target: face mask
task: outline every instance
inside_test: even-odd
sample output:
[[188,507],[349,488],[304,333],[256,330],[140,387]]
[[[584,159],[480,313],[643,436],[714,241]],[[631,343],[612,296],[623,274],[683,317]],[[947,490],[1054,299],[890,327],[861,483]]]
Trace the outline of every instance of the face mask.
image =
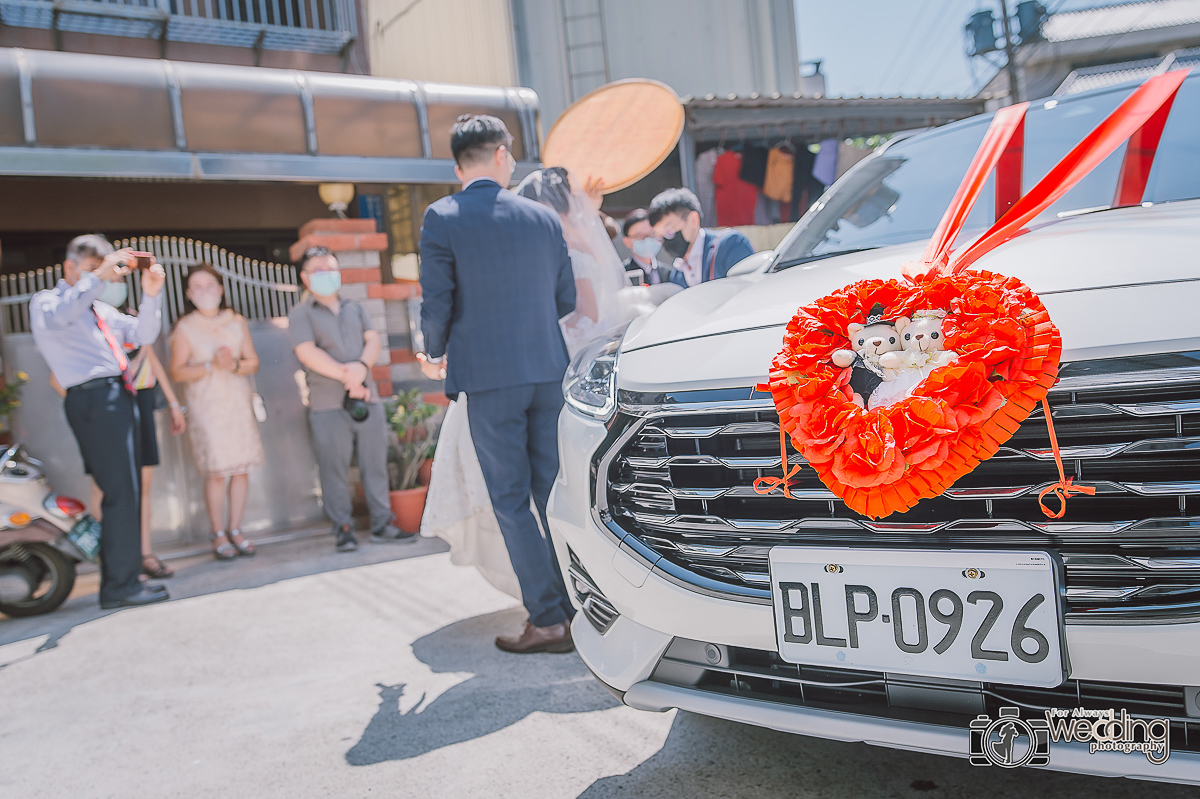
[[193,304],[201,311],[213,311],[220,307],[222,296],[220,292],[205,292],[203,293],[198,293],[190,297]]
[[662,247],[667,253],[676,258],[681,258],[685,256],[691,243],[690,241],[686,239],[682,231],[677,231],[674,235],[663,240]]
[[128,289],[124,280],[112,282],[105,282],[103,290],[98,299],[100,301],[114,307],[119,307],[126,302],[128,294]]
[[653,259],[663,247],[663,242],[652,236],[633,241],[632,252],[639,257],[645,259]]
[[337,293],[341,285],[341,277],[339,272],[335,271],[322,271],[310,273],[310,288],[313,293],[319,296],[326,297],[334,295]]

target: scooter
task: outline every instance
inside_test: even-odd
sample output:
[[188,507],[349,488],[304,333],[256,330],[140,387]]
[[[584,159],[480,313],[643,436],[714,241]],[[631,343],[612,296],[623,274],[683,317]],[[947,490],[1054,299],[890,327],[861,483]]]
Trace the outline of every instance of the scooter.
[[48,613],[58,608],[68,597],[75,583],[77,563],[95,560],[99,550],[100,523],[87,512],[86,505],[80,500],[55,494],[48,485],[42,463],[29,456],[19,444],[12,444],[0,456],[0,612],[11,617],[25,617]]

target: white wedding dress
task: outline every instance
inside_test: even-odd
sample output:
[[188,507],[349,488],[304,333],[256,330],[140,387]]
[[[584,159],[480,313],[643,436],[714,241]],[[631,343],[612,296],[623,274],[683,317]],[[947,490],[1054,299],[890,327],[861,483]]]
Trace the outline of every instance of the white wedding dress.
[[[450,546],[452,564],[475,567],[492,586],[520,601],[520,588],[492,507],[471,436],[467,414],[467,397],[462,395],[448,407],[439,436],[421,529],[422,536],[443,538]],[[571,245],[569,250],[578,296],[589,298],[572,313],[560,321],[571,358],[589,341],[652,309],[666,297],[649,291],[647,287],[630,287],[622,265],[596,213],[588,210],[586,197],[571,195],[571,213],[563,216],[564,234]]]

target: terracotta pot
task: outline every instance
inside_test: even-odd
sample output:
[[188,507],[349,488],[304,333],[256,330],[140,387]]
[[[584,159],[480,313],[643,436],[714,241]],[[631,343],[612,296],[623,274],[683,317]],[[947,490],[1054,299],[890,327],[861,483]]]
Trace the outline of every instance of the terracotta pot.
[[426,458],[423,462],[418,473],[418,481],[421,486],[429,486],[431,479],[431,474],[433,466],[433,458]]
[[422,485],[412,489],[388,492],[392,512],[395,516],[395,524],[404,532],[419,532],[426,500],[427,486]]

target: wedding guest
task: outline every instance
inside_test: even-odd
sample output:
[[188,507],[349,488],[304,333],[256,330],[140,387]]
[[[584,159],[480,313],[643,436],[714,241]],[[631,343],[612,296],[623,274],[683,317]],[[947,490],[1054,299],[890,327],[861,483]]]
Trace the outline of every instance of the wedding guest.
[[[171,577],[175,572],[164,564],[153,551],[151,537],[151,489],[154,467],[160,463],[154,414],[157,409],[157,392],[161,390],[171,414],[171,434],[180,435],[186,426],[183,410],[167,378],[165,370],[151,346],[139,349],[130,362],[129,372],[133,377],[139,419],[138,424],[140,447],[138,451],[141,481],[141,536],[143,567],[142,571],[146,576],[159,579]],[[102,519],[102,492],[93,478],[91,499],[88,507],[89,511],[97,520]],[[52,389],[62,398],[66,398],[66,392],[51,373],[49,381]],[[85,473],[91,476],[85,464]]]
[[624,264],[625,271],[634,285],[658,285],[670,281],[672,268],[658,263],[657,256],[662,247],[662,242],[655,234],[649,220],[649,212],[640,208],[631,212],[622,223],[622,242],[632,255]]
[[78,236],[68,244],[61,281],[53,288],[38,292],[30,301],[30,324],[36,345],[66,395],[64,409],[87,469],[93,474],[103,494],[100,545],[101,579],[99,599],[102,610],[166,601],[168,594],[162,585],[142,583],[138,524],[140,497],[139,477],[135,453],[137,414],[124,345],[147,346],[155,342],[161,327],[161,295],[166,273],[156,263],[141,273],[142,298],[137,319],[115,309],[124,298],[117,298],[134,259],[129,249],[115,250],[102,235]]
[[170,433],[178,436],[187,428],[183,410],[163,365],[152,347],[144,346],[133,356],[130,366],[139,414],[141,452],[141,532],[143,572],[147,577],[163,579],[173,576],[175,572],[153,552],[151,538],[151,491],[154,467],[160,463],[155,417],[158,392],[162,393],[171,417]]
[[[352,552],[359,546],[352,527],[352,506],[348,474],[355,453],[368,505],[371,541],[379,543],[414,543],[419,537],[415,531],[402,531],[393,525],[388,488],[387,454],[388,436],[383,405],[369,367],[378,360],[383,342],[378,331],[374,330],[364,309],[356,301],[340,296],[341,280],[337,258],[325,247],[311,247],[303,254],[298,268],[307,293],[289,312],[289,329],[294,351],[304,368],[309,394],[309,420],[318,467],[325,513],[332,522],[337,552]],[[357,421],[346,406],[360,400],[366,417]]]
[[663,241],[663,249],[674,261],[675,274],[671,276],[671,281],[685,287],[725,277],[730,268],[754,253],[750,240],[739,231],[732,229],[721,231],[707,230],[701,226],[701,208],[699,200],[693,192],[686,188],[665,190],[653,199],[649,209],[648,220],[654,231]]
[[[171,340],[171,377],[186,386],[190,423],[188,433],[197,469],[205,481],[204,492],[210,523],[210,540],[216,560],[255,555],[255,547],[240,531],[248,494],[248,470],[265,462],[264,453],[252,404],[252,391],[248,377],[258,371],[259,362],[245,318],[226,306],[223,277],[211,265],[201,264],[190,269],[185,281],[187,314],[177,321]],[[224,522],[228,498],[228,527]]]

